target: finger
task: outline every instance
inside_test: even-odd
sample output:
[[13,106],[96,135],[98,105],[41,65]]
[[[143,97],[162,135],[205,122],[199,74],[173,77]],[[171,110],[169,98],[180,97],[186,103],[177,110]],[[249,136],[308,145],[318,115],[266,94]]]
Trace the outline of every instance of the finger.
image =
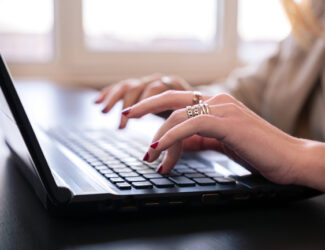
[[241,107],[245,107],[244,104],[237,100],[229,94],[224,93],[222,94],[216,95],[212,97],[207,100],[206,99],[206,103],[211,104],[218,105],[216,104],[221,104],[232,103],[237,105]]
[[165,155],[161,165],[160,166],[157,172],[163,174],[168,174],[173,168],[177,162],[180,157],[182,150],[182,142],[177,142],[179,143],[176,143],[168,149],[166,154]]
[[217,140],[214,138],[208,138],[196,135],[193,136],[188,138],[187,137],[184,141],[183,139],[183,151],[192,151],[207,150],[211,149],[215,150],[219,150],[220,148],[221,143]]
[[[172,127],[182,122],[187,119],[187,116],[184,110],[183,109],[179,109],[179,110],[174,111],[160,128],[159,128],[152,141],[152,143],[159,141],[160,138]],[[147,157],[147,161],[150,162],[157,160],[161,152],[162,151],[155,150],[155,146],[153,143],[148,150],[147,153],[149,157]]]
[[169,89],[168,88],[168,87],[161,82],[160,80],[157,80],[148,84],[146,88],[142,94],[139,99],[140,101],[142,100],[150,97],[161,93]]
[[[138,86],[131,89],[124,95],[123,102],[123,110],[124,110],[129,107],[136,103],[138,99],[142,92],[142,86]],[[119,129],[121,129],[125,128],[128,120],[127,116],[123,115],[121,115]]]
[[118,82],[106,87],[102,90],[100,92],[97,97],[95,101],[96,104],[102,103],[106,98],[110,91],[115,86],[128,83],[134,81],[138,81],[144,84],[145,85],[149,84],[153,81],[159,80],[162,76],[162,74],[160,73],[156,73],[142,78],[140,80],[134,79],[129,79]]
[[128,85],[126,84],[119,84],[115,86],[114,86],[107,96],[106,97],[104,101],[105,102],[105,106],[103,110],[101,111],[104,113],[108,113],[117,102],[121,99],[122,99],[125,93],[128,89]]
[[178,142],[183,140],[196,134],[206,137],[210,137],[215,138],[222,143],[228,131],[227,124],[227,119],[210,115],[203,115],[199,116],[187,120],[175,126],[166,132],[160,139],[157,143],[155,150],[160,152],[165,150],[169,148]]
[[95,101],[95,105],[96,104],[102,103],[105,99],[106,97],[109,93],[113,86],[114,85],[109,85],[111,86],[108,86],[101,90],[98,95]]
[[[196,117],[189,119],[187,115],[186,109],[180,109],[173,112],[172,114],[160,128],[153,138],[153,143],[147,152],[149,156],[148,161],[150,162],[154,161],[160,156],[161,150],[156,148],[157,146],[157,141],[159,141],[161,137],[165,135],[170,129],[182,123],[187,120],[187,122],[193,120],[202,122],[201,126],[207,126],[206,122],[200,119],[205,119],[209,121],[214,118],[218,117],[221,118],[229,114],[229,115],[236,111],[236,108],[234,104],[222,104],[220,105],[210,105],[210,115],[200,115]],[[210,129],[213,130],[213,128]]]
[[[169,110],[173,110],[182,108],[188,105],[193,105],[193,91],[179,91],[171,90],[148,98],[143,100],[131,107],[130,111],[127,116],[130,118],[137,118],[149,113],[159,113],[163,111]],[[210,96],[202,96],[202,100],[207,100]]]

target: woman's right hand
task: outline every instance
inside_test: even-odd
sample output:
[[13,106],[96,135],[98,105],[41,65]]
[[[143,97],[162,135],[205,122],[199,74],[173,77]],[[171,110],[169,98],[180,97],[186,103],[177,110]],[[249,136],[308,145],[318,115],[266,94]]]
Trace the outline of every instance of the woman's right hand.
[[[95,102],[97,104],[104,104],[103,113],[108,113],[119,100],[123,100],[123,110],[131,106],[144,99],[161,93],[170,89],[179,90],[190,90],[191,88],[188,82],[181,78],[176,76],[166,76],[160,73],[156,73],[142,78],[135,78],[123,80],[115,84],[113,84],[103,89],[99,94]],[[121,116],[119,128],[125,128],[128,120],[126,116]]]

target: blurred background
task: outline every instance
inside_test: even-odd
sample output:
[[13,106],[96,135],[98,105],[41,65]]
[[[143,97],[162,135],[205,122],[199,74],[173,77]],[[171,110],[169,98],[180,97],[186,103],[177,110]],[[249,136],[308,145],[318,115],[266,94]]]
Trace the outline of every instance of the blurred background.
[[132,0],[0,0],[0,53],[4,56],[15,79],[46,79],[65,84],[85,85],[99,88],[107,84],[129,77],[141,76],[155,72],[179,75],[194,84],[204,84],[224,77],[237,66],[257,63],[275,50],[277,43],[287,36],[290,31],[289,24],[278,0]]

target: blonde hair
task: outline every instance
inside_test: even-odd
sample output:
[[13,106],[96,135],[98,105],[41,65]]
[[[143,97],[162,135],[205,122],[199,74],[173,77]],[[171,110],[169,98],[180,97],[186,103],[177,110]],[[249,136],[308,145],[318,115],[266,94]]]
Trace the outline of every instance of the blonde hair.
[[305,48],[309,46],[313,38],[318,38],[320,37],[325,38],[325,33],[323,28],[320,22],[313,12],[311,5],[310,0],[302,0],[298,2],[297,0],[281,0],[283,6],[288,18],[291,25],[293,35],[297,39],[301,46]]

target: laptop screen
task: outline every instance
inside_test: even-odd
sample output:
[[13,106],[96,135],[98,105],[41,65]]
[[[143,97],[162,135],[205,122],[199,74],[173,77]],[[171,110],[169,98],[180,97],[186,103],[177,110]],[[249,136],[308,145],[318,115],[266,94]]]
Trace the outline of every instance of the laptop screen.
[[35,175],[38,175],[36,170],[34,167],[34,163],[29,152],[26,144],[22,136],[15,119],[6,100],[2,87],[4,87],[2,83],[5,79],[0,78],[1,91],[0,92],[0,120],[1,128],[3,131],[4,136],[6,141],[14,151],[26,164],[33,171]]
[[39,183],[45,188],[45,192],[49,194],[49,198],[53,201],[58,202],[62,202],[69,198],[69,191],[63,188],[59,188],[55,182],[53,176],[45,158],[31,124],[26,114],[7,68],[3,59],[0,54],[0,85],[1,89],[0,94],[0,123],[5,139],[7,143],[14,153],[18,155],[21,160],[25,162],[24,167],[29,168],[28,174],[32,178],[31,182],[40,187]]

